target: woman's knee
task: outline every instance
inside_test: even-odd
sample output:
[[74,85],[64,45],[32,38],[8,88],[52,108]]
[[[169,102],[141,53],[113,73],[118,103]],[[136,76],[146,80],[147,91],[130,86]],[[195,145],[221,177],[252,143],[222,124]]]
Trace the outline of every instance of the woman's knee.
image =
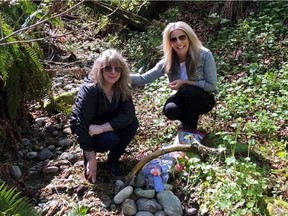
[[180,119],[180,118],[182,114],[181,110],[178,105],[172,102],[169,102],[168,104],[167,102],[163,108],[163,111],[166,117],[171,120],[175,120]]
[[96,152],[104,152],[112,149],[120,143],[120,138],[118,134],[114,132],[107,132],[102,134],[101,134],[93,138],[93,146]]
[[119,135],[121,139],[121,142],[122,144],[125,143],[125,145],[129,145],[127,144],[133,139],[136,134],[137,130],[139,126],[139,123],[137,119],[134,120],[134,121],[125,128],[124,128],[119,131]]

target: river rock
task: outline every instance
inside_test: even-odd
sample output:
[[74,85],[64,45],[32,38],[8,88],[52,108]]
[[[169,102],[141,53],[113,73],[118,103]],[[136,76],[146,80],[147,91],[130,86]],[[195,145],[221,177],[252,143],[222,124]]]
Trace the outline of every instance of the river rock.
[[136,214],[137,213],[137,209],[135,201],[132,199],[126,199],[122,204],[122,211],[124,215],[131,216]]
[[133,188],[132,186],[128,186],[126,187],[119,192],[119,193],[115,195],[114,199],[113,199],[116,204],[120,204],[124,202],[124,200],[130,197],[130,196],[133,192]]
[[156,196],[157,198],[157,199],[162,206],[164,210],[165,213],[170,216],[181,216],[183,215],[183,211],[180,200],[170,191],[160,191],[162,192],[158,192]]

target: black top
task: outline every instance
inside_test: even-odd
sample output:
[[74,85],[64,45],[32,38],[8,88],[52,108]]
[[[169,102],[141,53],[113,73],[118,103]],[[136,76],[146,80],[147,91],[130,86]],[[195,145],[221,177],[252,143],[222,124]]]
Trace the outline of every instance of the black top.
[[136,119],[135,108],[131,97],[125,101],[117,101],[115,97],[113,96],[111,103],[106,96],[102,89],[94,84],[86,83],[80,87],[76,100],[72,108],[72,114],[71,127],[72,131],[76,136],[76,138],[79,143],[81,148],[85,151],[93,151],[92,144],[92,140],[89,134],[89,124],[103,124],[109,122],[114,131],[121,129],[127,126],[131,123]]

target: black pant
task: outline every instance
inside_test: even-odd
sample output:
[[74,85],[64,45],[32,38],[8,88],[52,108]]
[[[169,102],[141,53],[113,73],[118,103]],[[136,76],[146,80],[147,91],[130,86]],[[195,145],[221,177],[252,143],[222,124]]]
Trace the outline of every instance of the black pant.
[[184,127],[194,130],[197,130],[197,126],[199,117],[202,114],[209,113],[215,105],[215,99],[213,94],[210,94],[203,89],[199,87],[191,85],[187,85],[178,90],[176,94],[171,95],[167,100],[164,106],[163,111],[166,117],[171,120],[180,120]]
[[[93,136],[92,140],[93,144],[93,148],[96,153],[99,152],[103,152],[110,151],[108,155],[108,159],[109,161],[118,162],[122,154],[124,154],[125,150],[134,137],[139,126],[138,119],[134,120],[131,124],[124,128],[116,131],[107,132],[94,136]],[[86,168],[87,162],[87,160],[84,153],[84,165]]]

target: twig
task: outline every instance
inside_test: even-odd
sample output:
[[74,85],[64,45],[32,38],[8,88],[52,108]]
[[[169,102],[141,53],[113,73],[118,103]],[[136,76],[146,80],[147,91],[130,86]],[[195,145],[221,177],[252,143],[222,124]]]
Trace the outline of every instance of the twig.
[[[38,38],[27,40],[19,41],[15,41],[3,43],[0,43],[0,46],[9,45],[17,43],[28,43],[32,42],[39,41],[46,39],[47,39],[47,37],[41,37],[43,38]],[[49,36],[48,38],[53,38],[62,37],[73,33],[72,31],[64,34],[53,36]]]
[[177,145],[173,145],[163,148],[160,149],[147,156],[143,159],[139,161],[129,174],[126,176],[125,185],[128,185],[132,179],[143,166],[147,163],[153,159],[158,157],[161,155],[175,151],[181,151],[188,152],[190,151],[195,152],[199,152],[207,154],[208,153],[212,153],[219,154],[218,150],[216,149],[207,147],[196,141],[197,142],[192,143],[192,145],[184,144]]

